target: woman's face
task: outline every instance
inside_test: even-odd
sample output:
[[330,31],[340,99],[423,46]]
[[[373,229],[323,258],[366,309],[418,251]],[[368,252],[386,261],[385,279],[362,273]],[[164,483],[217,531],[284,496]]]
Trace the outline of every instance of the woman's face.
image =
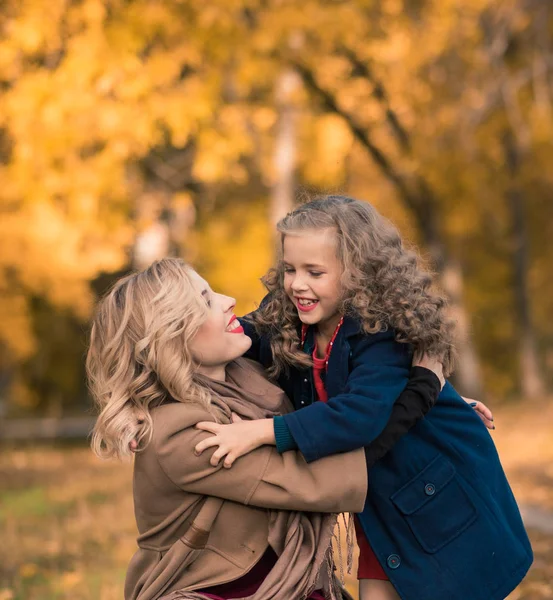
[[250,338],[245,333],[234,313],[235,299],[212,291],[208,283],[195,272],[191,272],[192,280],[197,293],[201,295],[208,308],[208,315],[189,345],[194,361],[199,365],[198,372],[215,379],[224,379],[226,365],[233,360],[243,355],[251,346]]

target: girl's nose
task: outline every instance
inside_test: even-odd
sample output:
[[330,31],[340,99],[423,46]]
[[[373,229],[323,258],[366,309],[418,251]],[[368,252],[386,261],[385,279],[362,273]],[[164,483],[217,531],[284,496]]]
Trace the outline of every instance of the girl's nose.
[[297,276],[293,279],[291,286],[292,291],[298,291],[305,290],[306,286],[303,279],[301,277]]

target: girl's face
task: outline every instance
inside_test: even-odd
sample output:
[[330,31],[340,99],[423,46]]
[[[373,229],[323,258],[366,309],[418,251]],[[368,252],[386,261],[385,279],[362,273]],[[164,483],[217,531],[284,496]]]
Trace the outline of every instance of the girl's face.
[[324,230],[309,230],[285,235],[283,245],[284,279],[285,291],[296,307],[300,320],[305,324],[318,326],[319,331],[326,333],[336,327],[341,316],[338,311],[341,294],[340,280],[342,272],[342,266],[337,256],[337,242],[335,232],[331,229]]
[[199,365],[198,372],[216,379],[224,379],[226,365],[233,360],[243,355],[251,347],[251,339],[245,335],[242,327],[234,314],[235,299],[212,291],[208,283],[193,271],[192,276],[194,286],[208,306],[208,315],[189,345],[194,361]]

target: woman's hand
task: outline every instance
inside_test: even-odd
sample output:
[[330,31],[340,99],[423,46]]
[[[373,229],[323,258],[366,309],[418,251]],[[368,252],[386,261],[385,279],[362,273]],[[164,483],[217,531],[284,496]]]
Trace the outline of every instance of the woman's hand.
[[[420,357],[415,357],[413,361],[413,366],[418,366],[426,368],[434,372],[440,381],[442,390],[445,384],[445,379],[443,373],[443,367],[441,362],[436,358],[425,354]],[[481,402],[471,399],[463,397],[463,398],[476,412],[487,428],[491,430],[495,429],[495,426],[492,412],[486,405]]]
[[477,413],[480,418],[489,430],[493,430],[496,428],[494,422],[492,411],[483,403],[472,399],[463,397],[463,400],[469,404]]
[[273,419],[264,419],[249,421],[245,421],[233,413],[233,423],[225,425],[212,422],[200,422],[194,427],[215,434],[199,442],[195,448],[195,454],[199,456],[205,449],[218,446],[210,460],[211,466],[217,466],[224,456],[224,468],[230,468],[236,459],[263,445],[275,445]]
[[423,367],[432,371],[438,378],[440,382],[442,390],[445,384],[445,378],[443,372],[443,366],[441,362],[436,357],[432,357],[424,353],[421,357],[415,357],[413,360],[412,366],[418,366]]

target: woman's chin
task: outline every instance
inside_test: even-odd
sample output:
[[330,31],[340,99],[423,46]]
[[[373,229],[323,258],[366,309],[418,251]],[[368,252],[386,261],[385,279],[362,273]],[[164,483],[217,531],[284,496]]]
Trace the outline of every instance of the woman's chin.
[[252,342],[251,338],[243,333],[239,334],[233,334],[237,336],[236,344],[236,350],[237,354],[232,360],[240,357],[243,355],[251,348]]

